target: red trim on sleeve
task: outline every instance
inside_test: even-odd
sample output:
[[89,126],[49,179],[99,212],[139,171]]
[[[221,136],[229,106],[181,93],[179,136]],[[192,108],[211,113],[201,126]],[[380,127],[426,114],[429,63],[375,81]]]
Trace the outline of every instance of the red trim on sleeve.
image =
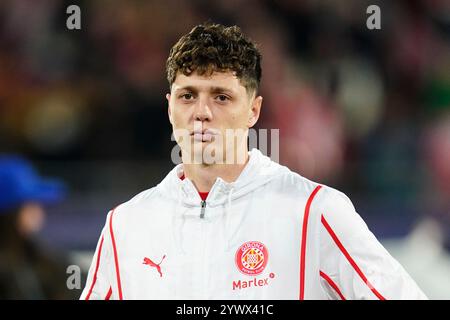
[[386,300],[374,287],[369,281],[345,248],[340,241],[330,226],[327,222],[323,214],[321,220],[326,229],[334,241],[346,258],[364,282],[377,297],[381,300]]
[[320,272],[320,276],[327,281],[329,285],[333,288],[336,293],[340,296],[341,300],[346,300],[345,298],[336,284],[328,275],[321,271]]
[[120,274],[118,258],[117,250],[115,240],[112,224],[113,216],[115,209],[114,209],[111,214],[110,221],[110,231],[113,248],[114,254],[115,263],[117,280],[118,288],[119,299],[122,300],[123,300],[121,284]]
[[300,290],[299,299],[304,301],[304,291],[305,267],[306,249],[307,229],[310,207],[315,196],[321,188],[322,186],[318,185],[312,192],[308,199],[306,204],[305,209],[303,220],[302,235],[301,249],[300,264]]
[[104,238],[103,235],[100,242],[100,243],[96,261],[96,266],[93,278],[93,281],[90,288],[85,300],[89,300],[90,297],[92,293],[94,285],[95,285],[97,279],[97,275],[99,267],[100,261],[100,257],[101,255]]
[[108,292],[107,295],[106,295],[104,300],[110,300],[110,298],[112,294],[112,288],[110,287]]

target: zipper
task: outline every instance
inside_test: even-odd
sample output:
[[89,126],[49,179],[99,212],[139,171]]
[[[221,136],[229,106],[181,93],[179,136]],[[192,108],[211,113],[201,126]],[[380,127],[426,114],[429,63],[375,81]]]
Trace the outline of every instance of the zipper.
[[[207,236],[207,231],[209,230],[208,223],[204,223],[207,221],[202,220],[204,221],[200,221],[201,226],[202,240],[202,247],[203,247],[201,259],[202,263],[201,268],[201,274],[202,280],[201,278],[202,288],[201,294],[200,298],[206,300],[207,298],[209,273],[210,273],[208,266],[209,259],[207,259],[207,254],[210,241],[208,241]],[[205,207],[206,205],[206,201],[202,201],[205,202]]]
[[[199,222],[201,225],[202,243],[202,247],[201,262],[202,260],[201,269],[201,293],[200,295],[201,299],[206,299],[207,287],[207,263],[206,254],[207,250],[206,246],[210,242],[206,241],[206,224],[203,222]],[[204,219],[205,213],[206,203],[205,199],[201,201],[201,206],[200,219]]]
[[201,209],[200,218],[203,219],[205,215],[205,212],[206,202],[207,201],[203,200],[201,202]]

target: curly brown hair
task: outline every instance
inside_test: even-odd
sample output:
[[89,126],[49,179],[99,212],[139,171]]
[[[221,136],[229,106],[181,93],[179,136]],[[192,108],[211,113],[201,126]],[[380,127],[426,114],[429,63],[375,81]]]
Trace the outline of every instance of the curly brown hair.
[[239,27],[235,26],[226,27],[220,24],[206,23],[195,26],[188,34],[183,35],[171,49],[166,65],[166,70],[169,86],[171,87],[179,71],[188,77],[194,71],[201,75],[210,75],[216,71],[220,72],[233,71],[240,80],[242,85],[247,89],[247,92],[257,92],[261,78],[261,55],[255,43],[245,36]]

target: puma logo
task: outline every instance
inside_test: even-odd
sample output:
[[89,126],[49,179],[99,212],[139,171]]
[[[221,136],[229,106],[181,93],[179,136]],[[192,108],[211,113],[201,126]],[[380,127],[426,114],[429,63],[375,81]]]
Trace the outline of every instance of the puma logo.
[[144,257],[143,264],[148,265],[151,267],[155,267],[160,275],[161,278],[162,276],[162,274],[160,265],[163,261],[165,259],[166,255],[164,255],[161,260],[158,264],[155,263],[150,259],[146,257]]

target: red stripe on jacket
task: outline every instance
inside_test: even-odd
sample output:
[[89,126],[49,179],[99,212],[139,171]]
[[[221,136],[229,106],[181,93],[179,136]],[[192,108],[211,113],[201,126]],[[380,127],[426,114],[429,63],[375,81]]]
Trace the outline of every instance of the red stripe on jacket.
[[89,300],[89,299],[91,295],[95,284],[97,279],[97,275],[100,263],[100,260],[102,249],[104,239],[103,235],[100,242],[100,243],[96,261],[96,266],[93,278],[93,281],[90,288],[85,300]]
[[306,253],[306,247],[307,231],[308,221],[309,217],[310,207],[314,198],[322,186],[318,185],[312,192],[308,199],[306,204],[305,209],[303,220],[302,235],[301,249],[300,262],[300,290],[299,299],[304,300],[305,275]]
[[375,295],[381,300],[386,300],[374,287],[369,281],[362,271],[340,241],[328,223],[323,215],[322,216],[321,221],[324,226],[338,247],[352,266],[353,268],[364,282]]
[[113,227],[113,217],[115,210],[116,209],[114,209],[111,214],[109,228],[110,226],[110,231],[112,243],[113,247],[115,264],[117,281],[118,289],[119,300],[123,300],[122,289],[121,284],[120,273],[118,257],[117,251],[114,234]]
[[320,272],[320,276],[327,281],[329,285],[333,288],[336,293],[340,296],[341,300],[346,300],[342,293],[341,292],[337,285],[328,275],[321,271]]

